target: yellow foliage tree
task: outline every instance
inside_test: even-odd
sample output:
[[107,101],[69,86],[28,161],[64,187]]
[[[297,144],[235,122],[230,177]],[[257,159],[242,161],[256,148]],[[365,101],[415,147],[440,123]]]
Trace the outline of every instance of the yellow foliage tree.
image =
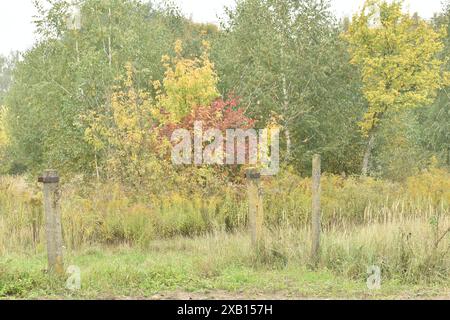
[[163,56],[162,62],[166,70],[164,79],[162,84],[158,81],[154,82],[154,87],[157,92],[157,102],[159,106],[170,114],[169,122],[179,122],[182,118],[190,113],[195,107],[208,105],[213,101],[220,96],[217,88],[218,78],[214,69],[214,65],[209,59],[209,54],[210,46],[207,41],[203,41],[203,52],[200,58],[193,58],[191,59],[183,57],[183,49],[181,41],[177,41],[175,45],[175,57]]
[[153,115],[155,106],[148,92],[136,88],[133,80],[134,72],[131,64],[126,64],[126,78],[119,78],[120,84],[114,88],[109,107],[102,113],[91,112],[87,117],[89,126],[85,133],[86,140],[95,147],[96,151],[103,151],[106,155],[106,163],[107,175],[111,178],[119,178],[122,182],[127,181],[137,185],[142,185],[143,179],[147,179],[156,173],[158,166],[155,155],[156,135],[153,129],[154,122]]
[[430,24],[417,17],[402,12],[403,1],[394,1],[390,3],[383,0],[366,0],[361,12],[355,15],[346,35],[349,45],[353,63],[361,68],[363,87],[363,92],[369,107],[360,125],[363,134],[368,138],[368,142],[363,165],[363,175],[367,175],[370,157],[375,141],[375,132],[384,116],[389,112],[395,112],[429,104],[435,98],[437,90],[449,83],[449,76],[442,71],[443,61],[438,58],[444,47],[442,40],[445,36],[445,29],[436,32]]

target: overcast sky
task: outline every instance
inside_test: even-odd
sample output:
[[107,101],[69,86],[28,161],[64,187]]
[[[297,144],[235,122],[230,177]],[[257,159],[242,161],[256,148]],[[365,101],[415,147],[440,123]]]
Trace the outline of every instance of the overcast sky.
[[[32,46],[34,39],[34,27],[32,23],[32,18],[35,13],[31,0],[0,0],[0,54],[6,54],[13,50],[24,50]],[[173,0],[179,4],[186,16],[191,16],[195,21],[204,22],[218,22],[217,17],[223,15],[223,6],[228,6],[233,4],[235,0]],[[438,12],[441,8],[441,0],[405,0],[411,11],[418,12],[423,18],[430,18],[434,12]],[[350,15],[361,6],[363,0],[331,0],[334,10],[338,16]]]

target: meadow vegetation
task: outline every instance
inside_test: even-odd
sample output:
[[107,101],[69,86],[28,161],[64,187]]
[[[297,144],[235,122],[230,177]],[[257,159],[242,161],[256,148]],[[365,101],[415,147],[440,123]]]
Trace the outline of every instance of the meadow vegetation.
[[[365,297],[369,298],[439,296],[448,297],[450,284],[450,99],[450,3],[444,2],[443,10],[429,21],[404,12],[401,1],[369,0],[352,19],[335,19],[327,0],[238,0],[234,9],[228,10],[221,25],[199,24],[185,18],[174,5],[132,0],[84,0],[80,5],[82,24],[78,30],[68,26],[69,2],[58,0],[47,6],[44,0],[35,2],[39,13],[35,23],[41,40],[26,52],[0,60],[0,298],[79,297],[149,297],[166,292],[205,294],[219,290],[238,296],[273,294],[277,297]],[[176,129],[192,130],[194,121],[201,121],[204,129],[216,129],[223,133],[228,129],[280,129],[281,170],[277,176],[262,178],[261,186],[264,202],[264,244],[256,251],[251,247],[248,231],[248,203],[245,176],[246,165],[175,165],[171,160],[172,134]],[[77,293],[66,291],[63,280],[47,273],[42,187],[36,177],[49,168],[58,170],[61,177],[60,193],[65,263],[82,268],[82,289]],[[311,226],[311,159],[314,154],[322,155],[322,240],[319,264],[315,270],[310,264]],[[374,265],[381,267],[383,282],[381,291],[366,290],[367,268]]]
[[[79,295],[108,297],[123,296],[150,297],[162,292],[184,291],[191,292],[225,291],[274,293],[278,290],[297,298],[306,296],[383,297],[402,295],[415,295],[413,288],[422,288],[422,295],[445,295],[449,287],[450,253],[448,245],[449,207],[450,193],[448,172],[438,169],[432,169],[410,179],[403,184],[364,178],[326,175],[323,179],[323,233],[320,263],[316,274],[310,270],[310,179],[296,176],[290,171],[264,181],[265,244],[257,253],[252,249],[247,229],[247,203],[245,190],[238,187],[225,190],[223,194],[206,197],[201,194],[178,193],[160,197],[130,194],[118,185],[81,185],[75,181],[63,185],[61,195],[66,263],[79,265],[83,271],[83,288]],[[0,254],[2,296],[68,295],[61,283],[45,275],[45,235],[41,194],[38,187],[22,178],[2,177],[0,185]],[[372,293],[366,290],[367,266],[380,266],[387,291]],[[314,277],[305,283],[303,277]],[[333,291],[327,292],[328,284]]]

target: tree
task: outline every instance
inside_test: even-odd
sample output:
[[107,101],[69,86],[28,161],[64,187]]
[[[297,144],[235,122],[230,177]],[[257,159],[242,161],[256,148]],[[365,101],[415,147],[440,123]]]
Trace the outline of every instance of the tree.
[[6,57],[0,55],[0,158],[2,149],[4,149],[7,144],[8,140],[6,132],[6,114],[7,110],[5,106],[3,106],[3,102],[4,96],[9,88],[11,80],[11,71]]
[[126,64],[126,75],[115,86],[109,102],[98,110],[90,112],[84,119],[88,126],[85,132],[86,141],[96,149],[105,160],[98,173],[111,179],[115,179],[126,185],[130,185],[136,188],[150,185],[156,186],[155,180],[160,180],[161,176],[169,174],[175,170],[171,166],[170,148],[171,132],[188,124],[185,129],[192,130],[194,121],[204,121],[205,127],[220,128],[224,125],[237,125],[247,120],[239,110],[235,111],[236,104],[235,100],[226,101],[216,100],[219,96],[217,89],[217,77],[213,65],[209,59],[209,45],[205,40],[202,54],[198,57],[187,58],[183,56],[182,43],[179,39],[175,44],[174,58],[164,54],[162,62],[166,71],[163,81],[153,81],[155,97],[146,87],[140,89],[136,81],[137,73],[130,62]]
[[[209,59],[209,42],[203,41],[203,51],[200,58],[195,58],[191,59],[183,57],[182,41],[177,40],[175,46],[175,56],[172,60],[168,55],[163,56],[163,63],[166,70],[164,79],[162,84],[158,81],[154,82],[155,89],[157,92],[157,99],[159,107],[169,114],[172,122],[178,122],[184,117],[190,114],[195,107],[208,105],[220,96],[217,87],[218,79],[214,69],[214,65]],[[159,90],[163,88],[164,91]]]
[[441,70],[444,63],[439,56],[443,49],[443,44],[442,40],[445,35],[445,30],[435,31],[431,25],[416,16],[412,17],[408,14],[402,12],[403,1],[394,1],[390,3],[380,0],[367,0],[364,5],[361,12],[355,15],[346,36],[352,58],[352,63],[360,67],[363,86],[363,93],[368,103],[368,109],[359,125],[363,134],[368,139],[362,167],[362,175],[368,174],[371,155],[374,147],[377,130],[387,114],[426,105],[432,102],[438,90],[448,83],[448,75]]
[[13,72],[16,64],[19,60],[19,53],[13,53],[7,57],[0,55],[0,173],[10,172],[12,163],[11,148],[10,139],[8,131],[8,108],[4,104],[6,96],[10,88],[13,81]]
[[[26,166],[29,170],[38,171],[51,166],[66,174],[79,174],[94,175],[106,160],[101,152],[84,139],[85,131],[90,125],[82,120],[92,112],[110,112],[112,91],[117,76],[123,73],[124,66],[130,61],[135,71],[134,80],[136,87],[149,92],[153,90],[150,82],[163,79],[165,70],[160,62],[162,54],[173,53],[173,44],[176,39],[188,39],[189,47],[185,54],[195,54],[201,50],[199,40],[203,26],[194,25],[182,17],[173,7],[157,7],[152,4],[134,0],[82,0],[80,10],[82,17],[80,30],[70,30],[66,24],[69,2],[64,0],[50,1],[40,0],[36,2],[39,13],[37,24],[40,41],[32,49],[25,53],[14,74],[14,83],[9,91],[5,102],[8,107],[8,124],[16,160]],[[210,28],[208,32],[216,32]]]
[[[8,137],[6,131],[6,114],[7,110],[6,107],[2,106],[0,106],[0,152],[2,149],[7,146],[8,142]],[[1,151],[0,153],[0,157],[1,155]]]
[[359,83],[353,66],[349,65],[349,58],[344,42],[340,37],[340,26],[333,18],[328,1],[316,0],[295,1],[291,0],[239,0],[234,10],[229,10],[227,20],[223,22],[225,31],[213,44],[213,54],[221,81],[219,86],[221,92],[233,91],[239,96],[248,116],[258,121],[257,125],[262,127],[275,120],[281,125],[284,132],[285,162],[296,165],[301,171],[309,171],[310,161],[312,153],[319,152],[323,154],[324,168],[331,172],[352,171],[352,161],[348,161],[344,158],[356,157],[360,154],[356,123],[362,109],[362,100],[359,93]]
[[12,81],[12,75],[14,67],[17,62],[19,58],[19,53],[14,53],[7,57],[0,55],[0,105],[2,105],[5,97],[11,85]]
[[158,177],[161,167],[157,160],[158,143],[156,138],[158,133],[154,130],[157,125],[152,115],[156,108],[153,100],[148,92],[137,87],[135,80],[136,73],[132,66],[129,62],[126,67],[126,76],[119,79],[110,98],[110,104],[105,105],[99,110],[90,112],[84,119],[88,126],[85,131],[85,139],[102,157],[104,165],[100,167],[97,162],[97,177],[102,176],[136,188],[149,185],[148,181]]
[[[434,153],[442,163],[450,167],[450,86],[446,86],[440,90],[436,100],[429,108],[419,110],[418,114],[419,132],[419,141],[425,149]],[[450,56],[450,1],[447,1],[442,13],[434,17],[434,24],[437,29],[445,28],[447,31],[444,41],[445,47],[441,55],[445,58]],[[450,71],[450,62],[446,59],[445,70]]]

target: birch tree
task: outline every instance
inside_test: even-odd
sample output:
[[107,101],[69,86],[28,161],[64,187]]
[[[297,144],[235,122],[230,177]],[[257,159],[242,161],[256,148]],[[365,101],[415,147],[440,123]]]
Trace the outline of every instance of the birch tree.
[[[324,167],[331,171],[347,170],[345,160],[337,166],[333,159],[343,159],[342,155],[348,152],[350,144],[359,149],[359,143],[352,137],[357,129],[354,123],[361,107],[354,70],[350,65],[344,44],[340,37],[340,26],[331,13],[329,1],[323,0],[239,0],[235,9],[228,10],[228,17],[223,21],[224,33],[215,44],[213,51],[221,80],[220,86],[222,91],[234,90],[243,100],[248,115],[258,120],[260,127],[275,121],[281,126],[284,132],[284,162],[297,165],[301,168],[309,168],[311,154],[318,152],[323,154]],[[349,154],[359,154],[358,150],[353,149]],[[344,145],[348,140],[352,143]],[[334,162],[332,166],[327,164]]]
[[442,40],[445,36],[445,29],[435,31],[430,24],[416,16],[412,16],[402,11],[403,1],[388,2],[380,0],[367,0],[359,14],[355,15],[347,33],[347,38],[353,63],[360,67],[363,86],[363,93],[368,103],[368,108],[359,126],[367,142],[362,165],[362,175],[366,176],[369,172],[370,160],[376,140],[377,131],[387,114],[398,112],[430,104],[436,96],[438,90],[447,84],[449,79],[448,74],[442,71],[444,61],[439,57],[444,47]]

